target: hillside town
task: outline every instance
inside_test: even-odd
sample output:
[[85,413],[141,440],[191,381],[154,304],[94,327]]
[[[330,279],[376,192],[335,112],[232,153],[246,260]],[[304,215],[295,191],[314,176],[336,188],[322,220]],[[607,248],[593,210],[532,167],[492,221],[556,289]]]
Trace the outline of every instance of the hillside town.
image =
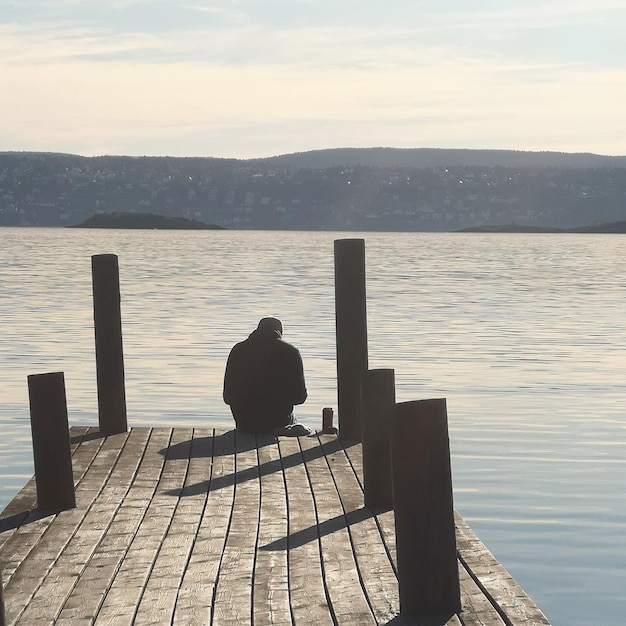
[[475,163],[416,167],[412,166],[340,165],[301,167],[285,158],[251,160],[166,157],[87,157],[49,153],[0,153],[0,226],[60,227],[76,225],[94,214],[112,212],[143,212],[192,219],[232,229],[261,229],[379,231],[448,231],[486,224],[511,224],[566,228],[626,219],[626,169],[622,166],[581,167],[480,165]]

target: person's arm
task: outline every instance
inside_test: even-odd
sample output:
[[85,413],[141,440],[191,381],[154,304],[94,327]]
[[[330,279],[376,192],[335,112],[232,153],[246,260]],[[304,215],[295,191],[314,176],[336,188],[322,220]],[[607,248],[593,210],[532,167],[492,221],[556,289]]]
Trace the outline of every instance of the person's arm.
[[235,397],[234,382],[234,372],[235,368],[233,354],[235,350],[233,348],[230,353],[227,360],[224,377],[223,394],[223,399],[226,404],[231,405]]
[[298,405],[304,403],[308,395],[306,387],[303,364],[302,358],[300,352],[295,348],[293,368],[293,396],[292,401],[294,405]]

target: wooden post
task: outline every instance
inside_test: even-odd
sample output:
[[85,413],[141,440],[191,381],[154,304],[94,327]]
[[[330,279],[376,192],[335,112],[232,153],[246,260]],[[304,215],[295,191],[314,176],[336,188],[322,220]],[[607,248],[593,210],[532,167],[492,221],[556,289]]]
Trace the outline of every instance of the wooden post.
[[374,509],[388,510],[393,508],[393,492],[391,471],[390,434],[391,422],[395,405],[395,373],[393,369],[374,369],[365,372],[362,379],[362,442],[364,485],[364,506]]
[[74,508],[76,505],[72,466],[64,376],[64,372],[56,372],[28,376],[28,383],[31,419],[31,426],[38,509],[45,511],[59,511]]
[[100,432],[104,435],[110,435],[127,431],[127,421],[122,340],[118,257],[113,254],[92,255],[92,277],[93,291],[97,381],[99,424]]
[[452,615],[461,611],[460,590],[456,549],[452,485],[446,403],[446,399],[433,399],[396,404],[391,433],[392,464],[400,611],[415,619],[440,618],[443,625]]
[[342,439],[361,441],[361,396],[360,387],[361,377],[368,367],[365,264],[365,247],[363,239],[343,239],[334,241],[335,279],[336,334],[338,412],[339,434]]

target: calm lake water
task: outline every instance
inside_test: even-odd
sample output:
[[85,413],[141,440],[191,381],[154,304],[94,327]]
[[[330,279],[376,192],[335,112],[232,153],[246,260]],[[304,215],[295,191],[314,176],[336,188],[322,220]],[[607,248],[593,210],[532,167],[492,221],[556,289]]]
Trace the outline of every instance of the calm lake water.
[[231,345],[249,335],[262,315],[277,314],[284,322],[285,338],[301,348],[310,397],[296,413],[305,424],[320,427],[322,406],[336,406],[334,323],[333,240],[346,237],[363,237],[366,243],[369,366],[395,368],[398,401],[447,397],[456,508],[556,626],[623,626],[626,613],[626,314],[626,235],[489,235],[483,234],[121,231],[0,228],[0,508],[4,507],[32,474],[27,375],[64,370],[70,424],[97,424],[90,255],[105,253],[119,254],[128,416],[130,425],[231,426],[230,415],[221,398],[223,367]]

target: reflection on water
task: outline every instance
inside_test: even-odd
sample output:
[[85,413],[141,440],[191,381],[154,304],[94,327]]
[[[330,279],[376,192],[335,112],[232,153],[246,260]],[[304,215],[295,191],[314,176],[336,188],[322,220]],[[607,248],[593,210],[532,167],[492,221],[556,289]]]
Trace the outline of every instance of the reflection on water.
[[6,505],[25,484],[34,473],[32,458],[31,436],[28,415],[21,419],[13,417],[22,413],[24,408],[14,405],[0,405],[0,427],[1,431],[0,444],[0,510],[4,509]]
[[[366,238],[370,367],[395,368],[398,401],[435,397],[447,397],[457,509],[557,626],[622,624],[626,603],[622,597],[626,574],[626,498],[622,492],[626,468],[625,371],[626,317],[621,314],[626,300],[626,237],[607,235],[515,235],[367,233]],[[130,425],[231,426],[230,414],[221,399],[223,368],[230,347],[252,331],[261,315],[274,314],[284,319],[285,336],[302,350],[310,395],[297,416],[310,426],[320,427],[322,406],[335,406],[333,240],[347,235],[341,233],[104,231],[46,229],[0,229],[0,367],[2,374],[0,389],[0,506],[4,506],[32,473],[26,375],[64,370],[71,424],[97,423],[90,264],[91,254],[117,253],[120,261],[128,416]]]

